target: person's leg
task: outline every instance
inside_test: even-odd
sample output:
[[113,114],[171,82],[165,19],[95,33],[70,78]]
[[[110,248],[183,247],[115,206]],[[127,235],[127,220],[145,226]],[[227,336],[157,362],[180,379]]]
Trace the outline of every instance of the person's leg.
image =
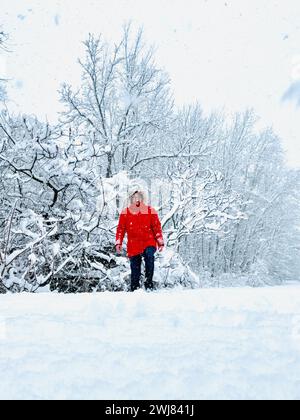
[[132,292],[140,288],[140,284],[141,270],[142,256],[140,255],[138,255],[130,258],[131,274],[131,290]]
[[147,248],[146,248],[143,254],[145,262],[145,287],[148,291],[148,289],[153,290],[154,286],[153,281],[154,272],[155,258],[156,247],[149,247]]

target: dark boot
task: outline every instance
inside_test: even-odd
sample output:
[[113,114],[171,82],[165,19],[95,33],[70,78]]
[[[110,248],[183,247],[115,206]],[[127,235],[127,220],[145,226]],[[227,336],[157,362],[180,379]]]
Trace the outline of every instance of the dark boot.
[[136,290],[140,288],[140,284],[141,270],[142,256],[140,255],[138,255],[130,258],[131,274],[131,292],[133,292]]
[[154,274],[154,270],[155,256],[156,248],[154,247],[149,247],[147,248],[146,248],[143,254],[145,262],[145,289],[149,291],[154,290],[153,278]]

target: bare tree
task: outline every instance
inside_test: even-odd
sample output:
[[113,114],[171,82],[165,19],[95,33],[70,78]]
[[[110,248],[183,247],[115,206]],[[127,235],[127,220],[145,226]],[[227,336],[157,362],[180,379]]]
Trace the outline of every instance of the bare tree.
[[100,37],[90,36],[84,44],[86,49],[86,57],[84,61],[78,60],[83,70],[82,79],[82,85],[75,93],[70,85],[64,84],[60,92],[62,102],[66,105],[66,109],[61,116],[61,122],[76,128],[77,134],[82,136],[85,145],[95,151],[101,167],[105,168],[104,176],[109,177],[121,170],[129,169],[131,163],[135,161],[137,151],[146,149],[153,139],[153,133],[162,128],[172,109],[172,103],[168,89],[169,79],[162,71],[157,68],[154,61],[153,48],[147,49],[143,42],[143,33],[141,29],[134,35],[130,24],[124,27],[123,36],[120,42],[111,47]]
[[8,38],[8,34],[3,31],[0,25],[0,48],[5,49],[6,49],[6,45]]

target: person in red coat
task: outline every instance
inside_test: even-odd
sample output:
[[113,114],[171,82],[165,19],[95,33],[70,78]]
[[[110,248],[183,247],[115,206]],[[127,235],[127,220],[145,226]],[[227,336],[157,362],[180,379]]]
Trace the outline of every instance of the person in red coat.
[[142,259],[144,257],[145,265],[145,286],[146,290],[153,290],[154,287],[153,282],[155,255],[157,249],[161,252],[164,248],[164,242],[161,223],[157,211],[152,207],[145,204],[144,199],[144,195],[142,191],[135,191],[130,197],[130,205],[121,212],[116,234],[116,250],[119,255],[122,251],[122,245],[126,233],[127,235],[127,255],[130,259],[131,273],[131,290],[132,292],[140,288],[141,267]]

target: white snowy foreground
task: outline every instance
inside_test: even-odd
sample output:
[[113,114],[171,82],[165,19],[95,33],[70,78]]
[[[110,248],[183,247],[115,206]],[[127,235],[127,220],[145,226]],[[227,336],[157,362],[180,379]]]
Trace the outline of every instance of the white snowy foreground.
[[0,399],[300,399],[300,286],[287,286],[282,287],[255,289],[246,288],[240,289],[184,290],[180,288],[151,293],[140,291],[133,293],[108,293],[87,295],[29,294],[0,296]]

